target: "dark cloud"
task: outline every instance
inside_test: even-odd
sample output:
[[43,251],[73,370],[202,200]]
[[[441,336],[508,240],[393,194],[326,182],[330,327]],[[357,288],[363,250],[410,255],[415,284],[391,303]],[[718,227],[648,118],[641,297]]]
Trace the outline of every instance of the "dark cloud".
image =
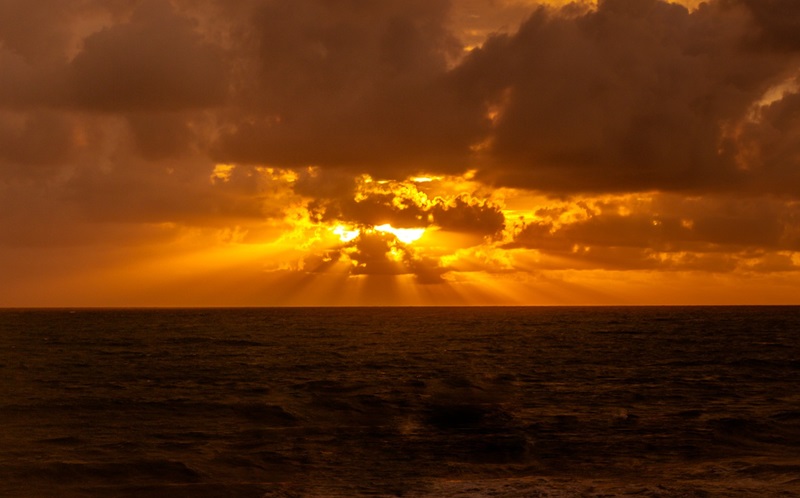
[[[351,272],[355,274],[398,274],[409,273],[403,261],[407,258],[405,251],[396,245],[396,238],[392,235],[379,232],[363,233],[353,241],[348,255],[355,265]],[[399,261],[391,259],[389,254],[393,247],[397,249],[403,257]]]
[[702,192],[739,189],[751,181],[751,175],[740,169],[725,142],[725,124],[739,122],[770,86],[778,84],[797,59],[748,45],[757,27],[747,7],[711,2],[692,12],[682,7],[657,0],[605,0],[594,11],[573,17],[541,8],[513,35],[496,36],[470,55],[453,73],[463,91],[483,97],[498,108],[496,122],[486,141],[488,148],[479,178],[498,184],[537,189],[547,192],[599,192],[657,190]]
[[[594,10],[575,4],[563,9],[541,7],[471,52],[465,52],[457,35],[460,3],[443,0],[295,0],[147,0],[3,1],[0,9],[0,244],[19,245],[100,240],[87,226],[105,226],[97,232],[127,243],[123,227],[158,226],[225,227],[282,221],[292,208],[304,224],[307,207],[313,222],[368,227],[388,223],[397,228],[439,228],[442,240],[492,251],[539,249],[547,264],[568,259],[592,268],[740,268],[746,263],[754,271],[782,271],[797,265],[790,252],[800,250],[800,97],[797,78],[800,50],[798,2],[790,0],[710,0],[693,11],[661,0],[603,0]],[[438,283],[450,268],[386,233],[362,231],[362,236],[308,263],[323,271],[349,258],[355,274],[415,274],[419,282]],[[516,228],[484,191],[487,185],[534,191],[551,197],[553,207],[536,202],[537,221],[518,226],[513,241],[503,246],[496,240]],[[458,174],[476,170],[471,186],[444,194],[404,179],[410,176]],[[642,205],[596,200],[603,193],[670,192]],[[598,195],[575,220],[559,202],[589,193]],[[216,163],[227,163],[226,175],[212,176]],[[479,14],[490,3],[467,2]],[[505,272],[514,265],[498,257]],[[520,5],[503,12],[529,12]]]
[[356,178],[351,174],[335,169],[306,168],[297,171],[298,177],[293,186],[295,192],[303,196],[319,199],[330,199],[349,198],[353,197],[357,184]]
[[5,117],[0,117],[0,160],[25,168],[32,166],[61,164],[68,161],[74,157],[77,147],[74,134],[72,120],[60,114],[41,111],[22,115],[9,115]]
[[[443,275],[450,270],[440,266],[436,259],[419,255],[411,246],[400,243],[393,234],[374,231],[365,231],[341,250],[354,264],[350,270],[353,275],[396,275],[409,274],[413,275],[418,283],[425,284],[439,284],[444,283]],[[325,259],[329,261],[336,261],[339,257],[327,255]]]
[[63,56],[63,50],[69,38],[69,23],[64,22],[65,18],[69,20],[76,9],[75,4],[83,2],[64,2],[56,0],[43,0],[35,2],[31,2],[24,0],[4,0],[0,5],[0,40],[3,46],[29,60],[50,59]]
[[7,49],[0,43],[0,108],[12,110],[19,112],[37,112],[46,107],[59,107],[69,100],[68,96],[70,84],[67,80],[65,66],[62,61],[56,62],[43,62],[27,60],[19,54]]
[[236,95],[243,112],[232,116],[230,131],[222,136],[214,153],[218,159],[296,166],[314,165],[347,167],[362,172],[404,174],[427,168],[459,170],[464,166],[453,161],[467,159],[470,143],[479,135],[483,117],[475,111],[476,105],[459,99],[444,79],[451,56],[459,51],[459,45],[445,27],[449,2],[429,0],[333,3],[320,0],[303,0],[294,2],[263,1],[247,26],[249,56],[241,62],[251,80],[243,83]]
[[439,284],[444,283],[443,275],[450,270],[440,266],[437,260],[418,255],[408,246],[401,244],[392,234],[372,231],[360,234],[356,239],[337,248],[309,255],[303,258],[301,268],[303,272],[314,274],[322,274],[332,271],[337,271],[333,268],[344,259],[346,263],[346,271],[348,275],[413,275],[419,284]]
[[487,235],[495,235],[505,227],[505,218],[499,207],[487,201],[475,199],[465,193],[450,201],[438,200],[431,209],[433,223],[445,230],[470,233],[477,233]]
[[173,113],[134,113],[128,116],[128,123],[137,148],[143,158],[150,160],[158,160],[180,155],[190,149],[194,136],[184,115]]
[[205,43],[189,20],[172,11],[169,3],[157,0],[146,0],[140,4],[128,22],[99,31],[84,40],[83,49],[70,64],[75,103],[82,107],[105,111],[156,110],[175,110],[213,106],[223,102],[227,87],[227,69],[224,64],[221,51]]
[[[787,205],[782,201],[768,198],[733,201],[725,198],[685,199],[675,196],[658,196],[648,205],[640,205],[624,214],[620,214],[626,203],[610,203],[588,206],[579,220],[566,223],[560,220],[558,210],[551,217],[544,215],[541,220],[521,225],[507,248],[534,248],[548,253],[570,255],[577,258],[597,258],[597,255],[629,250],[654,264],[653,253],[670,253],[676,256],[665,261],[671,264],[690,257],[682,253],[692,253],[691,262],[708,261],[712,254],[755,252],[796,251],[800,249],[800,211],[796,205]],[[638,260],[632,256],[630,262]]]
[[796,265],[790,255],[779,253],[767,253],[757,255],[749,268],[752,271],[765,273],[778,272],[800,271],[800,265]]
[[61,201],[73,206],[85,219],[105,223],[177,223],[190,226],[228,226],[246,222],[251,223],[282,216],[289,190],[285,185],[281,191],[273,179],[264,173],[248,168],[235,168],[227,181],[212,182],[210,178],[213,165],[200,158],[182,158],[180,163],[153,163],[134,157],[125,157],[104,171],[101,164],[76,173],[61,187],[59,193]]
[[[737,131],[737,138],[735,147],[738,163],[751,178],[751,182],[744,190],[768,191],[796,198],[799,191],[800,179],[800,94],[793,93],[760,109],[755,120],[745,120]],[[800,86],[800,80],[794,84]]]
[[[431,199],[412,182],[379,181],[357,182],[344,180],[337,182],[338,175],[302,174],[295,186],[295,192],[307,195],[312,194],[316,198],[307,204],[312,218],[316,222],[342,222],[368,227],[389,224],[396,228],[414,228],[435,226],[447,231],[478,234],[489,236],[498,234],[505,227],[505,218],[500,207],[485,199],[466,193],[448,197],[437,196]],[[330,182],[322,180],[330,177]]]
[[771,104],[760,121],[747,121],[755,103],[798,68],[793,26],[799,16],[794,1],[712,0],[693,11],[659,0],[604,0],[595,8],[538,8],[515,33],[495,35],[464,58],[452,26],[454,4],[441,0],[330,3],[324,0],[221,2],[86,2],[66,5],[62,2],[5,2],[2,7],[25,22],[0,22],[0,106],[24,110],[46,107],[66,114],[78,109],[125,116],[140,154],[151,161],[179,157],[194,147],[216,161],[341,170],[348,174],[368,172],[377,178],[399,178],[422,171],[453,173],[476,167],[479,179],[490,184],[534,189],[556,195],[580,192],[683,191],[695,193],[744,190],[790,194],[785,186],[796,181],[797,159],[790,147],[798,131],[796,104],[790,96]]
[[792,51],[800,50],[800,4],[793,0],[728,0],[734,4],[740,3],[746,6],[752,13],[759,27],[758,41],[768,47],[774,47]]

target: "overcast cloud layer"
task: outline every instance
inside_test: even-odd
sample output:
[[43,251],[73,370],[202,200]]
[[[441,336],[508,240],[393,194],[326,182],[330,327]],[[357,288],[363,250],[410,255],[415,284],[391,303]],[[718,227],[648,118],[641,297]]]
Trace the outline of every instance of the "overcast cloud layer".
[[[389,233],[370,233],[325,250],[313,247],[298,268],[308,271],[313,258],[330,265],[349,257],[355,274],[412,274],[422,283],[441,283],[445,275],[461,271],[522,271],[523,251],[537,251],[540,268],[793,272],[800,267],[800,5],[795,0],[714,0],[681,4],[657,0],[607,0],[591,3],[460,0],[243,0],[79,0],[0,0],[0,246],[11,252],[32,248],[131,246],[168,247],[192,229],[247,233],[234,241],[275,240],[280,225],[293,217],[322,226],[428,228],[459,238],[458,249],[472,256],[431,247],[427,253],[401,243]],[[415,174],[435,178],[431,183],[408,182]],[[526,213],[515,200],[536,197]],[[9,273],[19,253],[4,260]]]

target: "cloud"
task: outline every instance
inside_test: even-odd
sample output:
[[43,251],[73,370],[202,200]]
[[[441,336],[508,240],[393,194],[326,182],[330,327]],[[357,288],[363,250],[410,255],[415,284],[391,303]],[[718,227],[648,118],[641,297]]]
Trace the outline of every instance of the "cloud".
[[762,44],[789,51],[795,51],[800,49],[800,6],[797,2],[790,0],[739,0],[735,3],[740,3],[746,6],[752,13],[759,28],[758,39]]
[[[435,227],[447,231],[492,236],[497,234],[505,227],[505,218],[500,206],[488,199],[465,192],[447,192],[443,190],[433,197],[422,191],[414,181],[376,181],[367,175],[353,181],[352,176],[339,176],[322,173],[316,170],[301,172],[301,176],[295,186],[295,192],[315,197],[307,205],[312,218],[316,222],[334,223],[339,222],[357,226],[370,227],[388,224],[395,228],[418,228]],[[439,181],[435,180],[430,190],[436,191]]]
[[339,167],[383,176],[389,173],[404,175],[432,167],[455,172],[462,168],[452,160],[467,158],[471,141],[479,135],[483,117],[451,91],[444,79],[452,54],[461,52],[459,44],[445,26],[449,2],[437,0],[397,0],[338,4],[317,0],[302,0],[294,2],[267,1],[260,3],[244,26],[248,35],[236,46],[243,47],[241,65],[250,79],[241,82],[235,97],[241,112],[230,115],[225,132],[215,146],[215,157],[225,161],[258,162],[290,167],[313,165]]
[[43,0],[33,3],[23,0],[5,0],[0,6],[0,38],[4,47],[26,59],[33,60],[50,59],[62,55],[64,46],[68,43],[70,37],[69,28],[70,24],[62,21],[71,20],[76,11],[83,10],[74,6],[80,2],[63,2],[56,0]]
[[486,200],[477,199],[467,194],[462,194],[449,201],[439,199],[431,209],[433,223],[445,230],[460,232],[477,233],[490,236],[496,234],[505,227],[505,219],[504,215],[499,207]]
[[[692,10],[659,0],[605,0],[593,8],[571,6],[534,8],[526,2],[504,5],[493,10],[478,1],[462,7],[443,1],[387,1],[334,5],[322,0],[225,2],[173,2],[150,0],[136,4],[88,2],[56,9],[66,23],[40,9],[13,2],[5,7],[61,42],[58,49],[49,50],[10,24],[0,24],[1,106],[25,110],[43,107],[66,114],[84,110],[125,117],[139,154],[150,161],[175,158],[194,150],[217,162],[331,170],[397,180],[421,172],[454,174],[475,168],[479,180],[492,185],[531,189],[552,194],[646,191],[785,193],[795,174],[797,160],[787,138],[799,133],[792,93],[771,103],[759,122],[748,118],[764,95],[798,70],[790,23],[798,16],[792,2],[713,1]],[[534,9],[518,30],[493,34],[482,46],[464,54],[458,38],[467,17],[512,12],[517,16]],[[77,20],[93,20],[86,29]]]
[[72,84],[73,103],[83,108],[102,111],[165,110],[169,111],[218,105],[223,101],[227,90],[227,70],[220,50],[205,43],[188,19],[174,12],[166,1],[148,0],[139,4],[129,22],[116,25],[93,34],[83,41],[83,50],[71,61],[69,77]]
[[143,158],[153,161],[180,155],[188,151],[195,137],[185,116],[175,113],[133,113],[128,116],[128,125],[133,136],[136,147]]
[[72,119],[60,114],[43,111],[24,114],[11,113],[0,116],[0,161],[6,162],[22,168],[59,164],[66,162],[73,158],[78,147],[74,140]]
[[[522,227],[515,237],[515,244],[527,247],[558,247],[571,250],[573,244],[610,247],[639,247],[665,251],[701,250],[710,252],[744,249],[795,250],[799,249],[797,236],[798,206],[769,198],[753,199],[743,202],[736,202],[723,197],[714,197],[687,199],[672,195],[656,195],[648,198],[622,199],[609,201],[581,202],[575,207],[582,210],[582,216],[563,222],[563,214],[543,217]],[[565,209],[562,213],[575,213]]]
[[[797,66],[787,28],[755,2],[712,1],[692,9],[658,0],[605,0],[593,8],[573,6],[536,8],[518,31],[494,34],[480,47],[459,58],[445,3],[390,2],[333,9],[322,1],[306,0],[289,4],[265,2],[255,7],[248,30],[250,45],[236,45],[251,82],[240,86],[236,94],[238,112],[228,115],[225,130],[212,150],[218,160],[268,163],[289,167],[316,166],[397,179],[421,171],[455,174],[474,167],[480,180],[494,185],[533,189],[554,194],[642,191],[654,190],[697,193],[748,190],[754,193],[780,193],[793,173],[784,167],[778,176],[740,164],[745,140],[760,140],[755,132],[746,137],[736,133],[766,92],[782,82]],[[794,6],[780,3],[791,20]],[[518,4],[508,9],[532,9]]]
[[[721,196],[689,199],[675,195],[649,195],[590,201],[580,201],[569,207],[539,211],[537,219],[517,226],[511,241],[503,246],[510,250],[521,248],[533,249],[551,257],[572,260],[571,264],[590,263],[601,268],[635,268],[728,271],[744,266],[749,269],[761,266],[749,260],[792,262],[791,254],[800,250],[800,212],[797,205],[770,198],[754,198],[736,201]],[[779,267],[771,263],[769,267]]]
[[[563,270],[708,271],[744,274],[794,272],[800,265],[800,50],[798,2],[790,0],[711,0],[707,1],[613,0],[582,2],[515,0],[384,0],[380,1],[278,0],[82,0],[78,2],[4,0],[0,8],[0,246],[16,256],[35,246],[40,254],[71,246],[77,276],[110,247],[150,247],[152,254],[181,255],[206,243],[212,248],[236,246],[254,275],[263,267],[303,274],[369,275],[437,285],[500,275],[508,280]],[[397,238],[407,228],[425,236],[410,244]],[[187,267],[202,268],[200,258]]]
[[350,273],[357,275],[394,275],[413,274],[419,284],[441,284],[446,281],[441,277],[450,270],[442,267],[437,259],[426,257],[417,253],[412,246],[400,242],[394,235],[377,231],[367,231],[362,233],[352,242],[346,245],[342,252],[354,263]]
[[[735,144],[732,149],[735,153],[738,164],[746,171],[751,181],[743,190],[767,191],[796,199],[798,191],[796,187],[800,182],[800,93],[787,93],[778,100],[755,110],[755,116],[742,121],[735,132]],[[795,89],[800,86],[800,77],[791,84]]]
[[[741,170],[724,143],[724,125],[742,119],[753,105],[796,64],[796,58],[748,43],[757,29],[751,11],[744,6],[712,1],[691,12],[682,7],[657,0],[605,0],[594,10],[575,16],[540,8],[512,35],[497,35],[473,53],[453,72],[460,89],[472,95],[480,95],[497,109],[492,128],[484,140],[486,165],[479,169],[479,177],[494,184],[535,189],[555,193],[644,191],[649,190],[709,192],[741,189],[755,175]],[[766,190],[777,188],[776,184],[763,185]]]

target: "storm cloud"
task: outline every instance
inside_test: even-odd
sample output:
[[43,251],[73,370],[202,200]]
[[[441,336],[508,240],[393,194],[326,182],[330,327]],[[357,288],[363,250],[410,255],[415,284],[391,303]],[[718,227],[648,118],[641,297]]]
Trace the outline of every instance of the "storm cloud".
[[[800,265],[800,8],[794,0],[722,0],[669,2],[664,0],[601,0],[594,2],[455,0],[295,0],[123,0],[78,2],[3,0],[0,9],[0,247],[12,251],[2,264],[12,267],[25,247],[76,248],[76,274],[106,248],[149,245],[153,254],[209,244],[260,243],[283,258],[279,244],[293,244],[292,261],[319,259],[326,270],[347,261],[349,275],[414,275],[420,283],[450,283],[458,272],[521,272],[559,268],[579,269],[794,272]],[[397,229],[424,230],[427,247],[412,246],[373,228],[385,224]],[[355,239],[322,245],[336,228],[360,233]],[[308,247],[311,255],[294,254]]]

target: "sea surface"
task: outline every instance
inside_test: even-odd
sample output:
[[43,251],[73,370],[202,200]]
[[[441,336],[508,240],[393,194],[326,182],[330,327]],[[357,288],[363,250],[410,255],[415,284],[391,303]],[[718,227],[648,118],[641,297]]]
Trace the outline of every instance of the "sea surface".
[[622,307],[618,308],[347,308],[92,310],[0,310],[0,497],[343,497],[366,496],[443,497],[800,497],[800,307]]

